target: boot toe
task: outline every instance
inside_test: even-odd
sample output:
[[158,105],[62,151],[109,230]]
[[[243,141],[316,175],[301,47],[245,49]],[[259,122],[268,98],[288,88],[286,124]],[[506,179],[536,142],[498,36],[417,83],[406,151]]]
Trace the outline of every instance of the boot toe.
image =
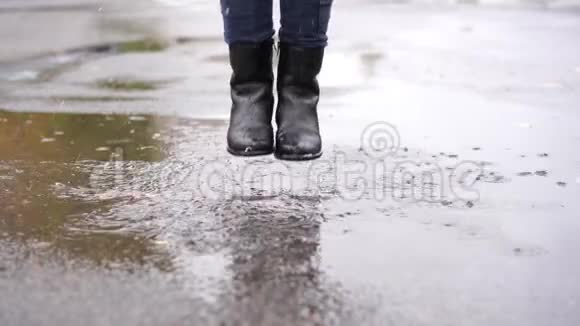
[[245,128],[241,130],[231,130],[228,134],[228,151],[232,154],[240,156],[250,156],[271,154],[274,150],[273,141],[273,131],[269,128],[265,128]]
[[276,156],[281,159],[288,160],[305,160],[314,159],[320,157],[322,153],[321,150],[321,139],[319,134],[315,132],[300,132],[296,133],[288,133],[282,134],[277,137],[276,152]]

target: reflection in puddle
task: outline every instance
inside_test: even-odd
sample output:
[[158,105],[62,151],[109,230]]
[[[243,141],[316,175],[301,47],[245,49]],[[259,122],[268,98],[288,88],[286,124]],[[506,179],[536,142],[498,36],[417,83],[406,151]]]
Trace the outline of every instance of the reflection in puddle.
[[[95,176],[88,172],[91,168],[102,167],[113,162],[159,162],[166,157],[163,143],[159,140],[160,134],[171,120],[149,116],[97,115],[22,113],[0,111],[0,220],[0,237],[18,239],[30,244],[34,248],[42,248],[46,251],[75,256],[108,266],[114,263],[127,262],[142,264],[152,264],[163,269],[169,268],[170,262],[146,236],[126,232],[105,218],[112,208],[122,202],[126,196],[115,196],[103,197],[98,190],[90,188]],[[64,189],[87,188],[92,196],[81,198],[59,194]],[[79,228],[77,224],[83,220],[91,220],[103,222],[98,228]]]
[[[319,253],[321,212],[319,196],[311,196],[304,200],[289,194],[262,196],[251,181],[248,195],[256,200],[242,200],[230,193],[221,198],[214,199],[198,196],[194,190],[199,180],[191,177],[193,173],[202,169],[209,160],[230,160],[225,151],[218,151],[226,125],[220,121],[191,121],[173,118],[142,115],[97,115],[0,112],[0,240],[20,243],[26,248],[51,260],[79,261],[114,270],[146,270],[150,267],[163,272],[171,272],[184,278],[184,287],[207,300],[213,301],[225,311],[219,318],[234,320],[242,314],[244,319],[258,321],[262,316],[259,307],[265,307],[273,312],[271,316],[292,324],[310,320],[326,321],[330,299],[336,304],[336,297],[322,279]],[[229,162],[234,170],[240,162]],[[263,165],[271,161],[261,158]]]
[[[359,274],[342,255],[361,256],[364,268],[383,262],[374,273],[386,275],[392,267],[388,261],[374,258],[383,249],[395,257],[408,257],[408,252],[386,246],[392,238],[412,246],[419,237],[432,241],[462,226],[460,219],[448,218],[441,224],[436,221],[437,214],[451,214],[454,203],[438,197],[436,191],[445,185],[430,179],[408,182],[366,172],[360,177],[373,186],[362,189],[358,201],[349,200],[330,174],[337,169],[332,159],[312,165],[299,163],[285,165],[269,157],[250,159],[232,158],[224,149],[226,122],[194,120],[146,115],[97,115],[0,112],[0,242],[21,248],[14,254],[0,245],[0,261],[8,271],[19,270],[18,260],[33,266],[37,261],[62,262],[67,266],[78,264],[95,274],[86,291],[91,291],[112,276],[108,272],[129,272],[122,276],[148,289],[152,285],[133,275],[154,275],[153,285],[163,289],[167,278],[171,278],[187,298],[201,302],[211,321],[194,324],[221,324],[242,319],[250,324],[331,324],[357,310],[356,299],[338,283],[357,284]],[[377,193],[391,196],[400,194],[414,194],[418,189],[446,204],[432,203],[425,223],[405,213],[403,196],[396,204],[376,197]],[[456,165],[457,154],[415,152],[406,148],[389,158],[399,163],[429,157],[442,164]],[[280,185],[291,179],[293,186],[269,193],[265,178],[280,174]],[[154,295],[172,307],[179,303],[168,287]],[[367,156],[357,148],[343,147],[352,162],[364,162]],[[19,291],[46,293],[46,287],[20,287],[11,275],[8,282]],[[203,171],[209,167],[229,185],[214,184]],[[65,279],[83,269],[74,267],[55,279],[58,284],[67,284]],[[410,172],[438,170],[426,163],[409,166]],[[29,279],[47,277],[46,269],[31,269]],[[215,197],[205,196],[199,189],[214,186]],[[441,233],[422,229],[426,224],[433,228],[440,224]],[[308,188],[310,178],[317,181],[315,190]],[[476,229],[464,237],[475,238],[480,231]],[[74,285],[64,285],[65,291],[78,291]],[[198,321],[199,315],[193,314],[187,320]],[[458,215],[471,208],[455,209]],[[411,252],[415,260],[422,255]],[[191,306],[181,311],[190,314]],[[113,293],[119,299],[127,296]],[[327,266],[338,266],[335,271]]]

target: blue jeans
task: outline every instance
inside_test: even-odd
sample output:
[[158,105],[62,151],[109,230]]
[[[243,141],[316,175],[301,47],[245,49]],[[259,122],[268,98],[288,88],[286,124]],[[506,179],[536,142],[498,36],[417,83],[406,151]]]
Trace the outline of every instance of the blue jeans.
[[[280,0],[281,14],[281,27],[279,33],[280,41],[291,45],[303,47],[324,47],[327,43],[327,32],[331,9],[332,0]],[[275,32],[273,26],[273,0],[220,0],[224,26],[225,41],[229,44],[244,42],[250,42],[257,43],[271,39]]]

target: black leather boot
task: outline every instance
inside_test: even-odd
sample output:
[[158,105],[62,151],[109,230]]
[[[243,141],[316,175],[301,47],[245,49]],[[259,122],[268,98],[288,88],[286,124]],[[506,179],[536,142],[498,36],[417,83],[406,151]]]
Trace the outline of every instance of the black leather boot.
[[322,154],[317,109],[320,91],[317,76],[321,69],[324,52],[324,48],[306,48],[296,47],[281,43],[277,82],[278,102],[276,117],[276,121],[278,128],[276,136],[276,145],[275,156],[280,159],[287,160],[309,160],[319,158]]
[[272,154],[274,147],[272,120],[274,100],[273,95],[273,70],[272,63],[273,41],[267,41],[262,43],[242,43],[230,45],[230,62],[233,72],[230,82],[232,105],[230,117],[230,123],[227,136],[228,150],[232,155],[251,156]]

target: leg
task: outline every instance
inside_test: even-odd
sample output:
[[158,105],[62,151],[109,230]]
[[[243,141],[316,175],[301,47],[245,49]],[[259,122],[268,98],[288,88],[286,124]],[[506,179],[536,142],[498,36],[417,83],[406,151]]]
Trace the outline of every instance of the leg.
[[307,47],[323,47],[327,45],[327,32],[331,11],[332,0],[280,0],[281,12],[281,28],[279,33],[280,41],[294,46]]
[[332,0],[281,0],[281,7],[282,15],[280,35],[280,53],[277,84],[278,96],[278,105],[276,115],[277,130],[275,156],[281,159],[292,160],[305,160],[319,158],[322,154],[322,144],[319,129],[317,110],[320,92],[317,77],[321,70],[325,47],[327,43],[327,31]]
[[272,153],[274,146],[272,120],[274,100],[273,96],[272,41],[273,32],[272,11],[272,0],[220,0],[224,22],[224,32],[225,40],[229,44],[230,64],[233,71],[230,82],[232,104],[227,139],[227,149],[232,155],[247,156],[262,155]]
[[242,42],[248,42],[257,43],[271,39],[274,34],[273,23],[272,18],[273,4],[272,0],[220,0],[222,14],[224,25],[224,36],[226,43],[231,44]]

